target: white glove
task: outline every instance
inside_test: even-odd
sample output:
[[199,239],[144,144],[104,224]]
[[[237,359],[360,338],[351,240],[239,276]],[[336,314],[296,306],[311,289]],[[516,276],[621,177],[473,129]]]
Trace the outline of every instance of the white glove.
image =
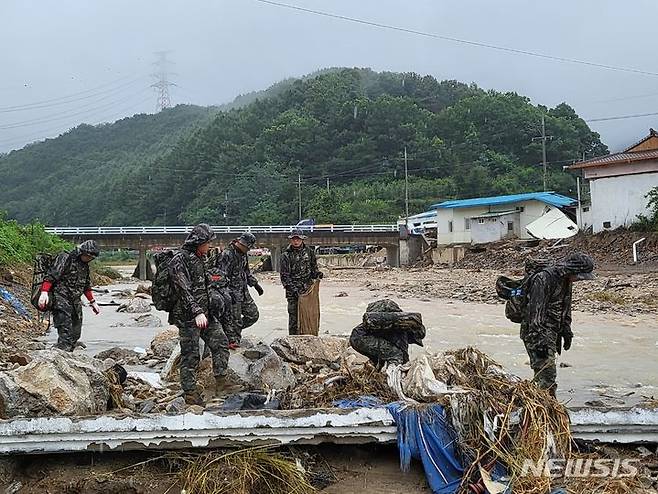
[[40,310],[45,310],[49,302],[49,297],[48,292],[44,291],[42,291],[39,297],[38,302],[38,306]]
[[100,309],[96,301],[95,300],[91,300],[93,301],[90,301],[90,305],[93,312],[97,315],[100,313]]
[[207,328],[208,324],[208,321],[206,315],[202,313],[195,317],[195,321],[196,325],[199,329],[203,329]]

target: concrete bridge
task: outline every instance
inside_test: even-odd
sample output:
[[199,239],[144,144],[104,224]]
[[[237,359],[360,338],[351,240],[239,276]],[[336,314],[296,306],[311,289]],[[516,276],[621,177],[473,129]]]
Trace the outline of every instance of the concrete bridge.
[[[139,250],[140,278],[146,279],[146,252],[150,249],[176,247],[180,245],[194,226],[128,226],[126,227],[50,227],[45,230],[76,243],[89,239],[95,239],[101,248],[109,249],[122,248]],[[387,248],[387,259],[390,265],[395,267],[399,266],[399,255],[400,237],[397,225],[381,224],[377,225],[318,225],[300,227],[309,238],[306,243],[316,246],[326,245],[331,246],[361,244],[379,245]],[[244,226],[211,226],[218,237],[214,244],[224,246],[244,232],[251,232],[257,237],[257,246],[269,248],[272,254],[272,268],[278,271],[282,249],[288,244],[288,235],[297,227],[293,225],[287,226]]]

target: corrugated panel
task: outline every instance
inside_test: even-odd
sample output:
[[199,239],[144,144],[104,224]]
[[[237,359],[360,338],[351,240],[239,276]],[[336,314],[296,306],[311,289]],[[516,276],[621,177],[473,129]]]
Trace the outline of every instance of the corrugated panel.
[[623,163],[629,163],[654,159],[658,159],[658,150],[648,150],[650,151],[614,153],[610,155],[592,159],[569,166],[568,169],[577,169]]
[[433,209],[445,209],[501,205],[522,202],[532,200],[536,200],[557,207],[571,206],[576,204],[577,200],[552,192],[536,192],[532,193],[518,194],[500,196],[447,201],[430,206]]

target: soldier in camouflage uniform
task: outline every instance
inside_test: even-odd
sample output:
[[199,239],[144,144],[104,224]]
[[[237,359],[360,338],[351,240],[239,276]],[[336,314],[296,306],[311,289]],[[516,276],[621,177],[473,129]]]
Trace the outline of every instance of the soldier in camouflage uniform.
[[[557,387],[556,380],[556,353],[560,354],[562,350],[570,350],[573,336],[571,324],[572,282],[593,279],[594,264],[592,258],[584,254],[574,253],[565,258],[560,264],[542,268],[541,263],[534,267],[534,272],[528,280],[528,299],[525,320],[521,325],[521,337],[528,353],[536,384],[542,388],[549,390],[554,396]],[[533,270],[532,265],[525,268]]]
[[[376,367],[380,368],[387,364],[402,364],[409,361],[409,344],[423,345],[422,341],[426,335],[425,327],[421,325],[417,330],[411,331],[400,330],[378,331],[369,331],[363,323],[353,329],[350,338],[350,346],[363,355],[369,358]],[[366,312],[403,312],[398,304],[387,298],[370,303],[367,307]]]
[[228,289],[232,300],[231,311],[231,324],[225,329],[229,340],[229,348],[234,349],[238,348],[241,340],[243,330],[253,325],[259,319],[259,311],[249,292],[249,287],[253,287],[261,297],[264,292],[256,279],[250,272],[248,260],[248,252],[255,244],[256,240],[254,235],[250,233],[244,233],[237,239],[231,242],[227,248],[218,256],[214,267],[226,277]]
[[58,340],[55,347],[72,353],[81,335],[82,319],[82,304],[80,298],[84,294],[95,314],[99,314],[100,310],[93,296],[90,279],[89,264],[100,252],[96,242],[92,240],[87,240],[70,252],[61,253],[55,259],[47,274],[41,287],[41,292],[38,303],[40,309],[44,310],[50,307],[53,313],[53,322],[58,332]]
[[288,327],[290,336],[298,334],[298,305],[299,295],[307,292],[314,280],[323,278],[323,273],[318,270],[317,259],[313,248],[304,244],[306,237],[298,229],[289,236],[290,244],[282,254],[280,272],[281,281],[285,290],[288,307],[289,322]]
[[210,277],[205,264],[205,257],[209,248],[209,242],[214,239],[215,235],[207,224],[199,224],[193,228],[181,248],[173,257],[169,266],[172,283],[176,292],[176,302],[169,315],[169,323],[178,327],[181,350],[180,380],[186,403],[198,405],[203,405],[203,399],[197,389],[197,380],[196,376],[200,361],[199,348],[199,338],[203,340],[211,352],[213,372],[216,382],[215,392],[219,393],[226,385],[225,378],[229,355],[227,338],[216,315],[211,314],[209,289]]

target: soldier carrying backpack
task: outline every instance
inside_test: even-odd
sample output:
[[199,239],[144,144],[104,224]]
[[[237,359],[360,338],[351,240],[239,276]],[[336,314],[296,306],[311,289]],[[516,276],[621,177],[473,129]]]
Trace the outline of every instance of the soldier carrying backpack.
[[561,354],[562,349],[570,350],[573,336],[571,326],[572,282],[593,279],[594,262],[590,256],[580,253],[572,253],[559,263],[547,266],[544,262],[531,260],[526,263],[526,276],[520,285],[521,293],[516,292],[510,295],[507,304],[514,304],[522,308],[521,336],[527,351],[534,374],[534,380],[538,386],[548,390],[554,397],[557,386],[556,381],[556,354]]
[[[199,351],[199,339],[203,339],[211,353],[213,372],[216,382],[215,392],[219,393],[225,386],[225,378],[229,355],[228,341],[216,313],[211,311],[211,299],[209,287],[211,280],[206,267],[206,255],[215,236],[209,225],[199,224],[193,228],[180,249],[172,255],[164,254],[156,260],[157,270],[154,286],[154,300],[158,300],[156,306],[169,307],[169,323],[178,326],[181,350],[180,379],[186,404],[203,405],[204,401],[197,388],[197,372],[200,360]],[[168,288],[165,288],[167,275],[170,279]]]
[[83,242],[72,251],[61,253],[53,260],[47,256],[38,256],[35,265],[35,276],[43,275],[43,282],[33,285],[32,303],[41,311],[53,311],[53,322],[58,332],[58,340],[55,347],[69,352],[73,351],[81,335],[82,321],[82,304],[80,298],[84,294],[95,314],[100,314],[100,309],[94,298],[91,287],[89,268],[89,263],[99,255],[100,251],[95,241],[89,240]]

